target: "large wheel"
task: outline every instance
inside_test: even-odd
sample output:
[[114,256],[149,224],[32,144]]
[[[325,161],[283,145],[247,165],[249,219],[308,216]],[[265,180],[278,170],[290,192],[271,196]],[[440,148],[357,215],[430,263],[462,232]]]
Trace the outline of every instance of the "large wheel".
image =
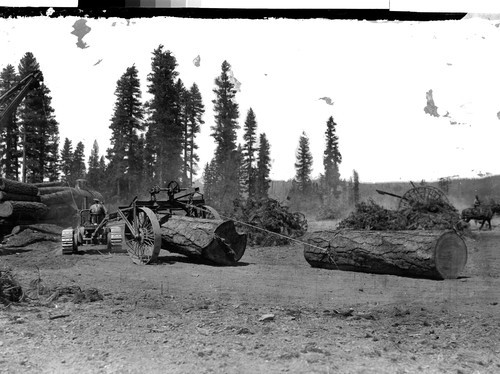
[[434,204],[440,204],[444,203],[449,205],[449,201],[444,192],[437,188],[432,186],[418,186],[407,191],[400,200],[399,204],[398,209],[405,209],[415,205],[416,204],[421,204],[427,206]]
[[220,215],[215,209],[207,205],[202,205],[204,206],[200,206],[201,216],[201,218],[212,219],[221,220],[221,216]]
[[130,212],[128,219],[135,232],[131,232],[127,224],[125,227],[125,241],[127,245],[127,251],[135,264],[147,264],[156,261],[161,248],[161,235],[160,226],[157,218],[153,211],[145,207],[137,207],[135,216]]

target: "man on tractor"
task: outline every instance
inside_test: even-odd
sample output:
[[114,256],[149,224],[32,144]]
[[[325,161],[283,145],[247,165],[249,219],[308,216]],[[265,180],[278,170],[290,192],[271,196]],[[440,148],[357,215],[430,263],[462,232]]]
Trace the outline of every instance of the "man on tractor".
[[102,221],[106,215],[106,210],[103,204],[96,198],[94,198],[94,204],[91,205],[89,209],[90,213],[91,223],[95,225],[99,225]]

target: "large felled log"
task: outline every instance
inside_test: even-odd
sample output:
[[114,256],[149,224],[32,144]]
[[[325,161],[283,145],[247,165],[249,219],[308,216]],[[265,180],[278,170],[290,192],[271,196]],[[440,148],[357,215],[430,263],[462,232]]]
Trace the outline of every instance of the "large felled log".
[[96,198],[102,200],[103,198],[101,194],[95,191],[90,191],[81,189],[73,188],[67,188],[62,191],[49,194],[42,195],[40,196],[41,202],[49,206],[62,204],[75,205],[78,207],[82,207],[83,202],[86,197],[88,205],[92,204],[92,199]]
[[67,185],[65,182],[55,181],[53,182],[49,182],[33,183],[33,185],[34,185],[40,189],[40,188],[51,187],[63,187]]
[[12,229],[11,233],[12,235],[16,235],[27,229],[31,229],[30,230],[48,234],[57,235],[61,235],[62,229],[63,231],[62,227],[56,225],[50,224],[45,224],[41,224],[19,225],[16,226]]
[[47,213],[49,209],[45,204],[37,202],[13,201],[8,201],[0,203],[0,217],[7,218],[7,217],[14,221],[24,220],[27,221],[37,221],[43,218]]
[[23,201],[40,202],[40,197],[38,196],[29,195],[25,195],[13,193],[2,191],[0,191],[0,201]]
[[2,243],[3,246],[8,247],[24,247],[28,245],[37,242],[44,241],[61,242],[61,236],[59,235],[49,234],[31,230],[32,229],[26,229],[19,234],[11,236],[5,239]]
[[0,191],[3,191],[17,194],[34,196],[38,195],[38,188],[32,184],[24,183],[3,178],[0,178]]
[[162,247],[168,251],[194,257],[201,258],[220,265],[232,265],[239,261],[243,255],[246,247],[246,235],[237,233],[233,221],[228,221],[194,218],[174,215],[161,225]]
[[70,190],[70,187],[58,186],[50,186],[46,187],[40,187],[39,190],[39,195],[45,195],[63,191],[67,191]]
[[374,273],[390,274],[402,276],[419,277],[434,279],[456,279],[465,266],[467,259],[467,246],[461,237],[453,231],[438,230],[426,231],[378,231],[356,230],[335,230],[314,232],[306,235],[305,240],[312,245],[304,244],[304,255],[307,262],[314,267]]
[[43,218],[43,222],[58,223],[64,223],[69,226],[74,224],[77,216],[78,211],[76,207],[71,205],[65,204],[58,204],[49,206],[49,210]]

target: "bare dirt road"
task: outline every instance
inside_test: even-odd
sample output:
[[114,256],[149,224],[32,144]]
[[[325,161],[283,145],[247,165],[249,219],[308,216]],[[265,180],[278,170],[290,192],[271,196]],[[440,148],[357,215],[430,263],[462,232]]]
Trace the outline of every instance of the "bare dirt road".
[[468,242],[469,258],[463,276],[458,280],[437,281],[311,268],[304,259],[302,245],[248,248],[238,267],[216,267],[202,264],[162,251],[158,265],[135,266],[127,255],[90,251],[81,255],[61,256],[60,245],[53,243],[36,244],[16,251],[3,250],[0,254],[0,265],[12,268],[24,287],[37,278],[40,291],[65,286],[76,286],[84,290],[96,288],[102,296],[102,300],[92,301],[69,294],[46,294],[36,300],[6,307],[0,304],[0,372],[7,373],[400,373],[499,373],[500,368],[500,227],[477,233],[477,240]]

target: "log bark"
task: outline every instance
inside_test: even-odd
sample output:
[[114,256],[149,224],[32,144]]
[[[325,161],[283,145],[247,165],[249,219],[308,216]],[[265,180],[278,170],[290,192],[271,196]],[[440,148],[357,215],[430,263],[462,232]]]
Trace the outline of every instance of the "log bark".
[[440,230],[424,231],[388,231],[334,230],[332,231],[320,231],[307,234],[305,239],[310,245],[304,244],[304,257],[311,266],[324,268],[415,277],[435,279],[453,279],[457,278],[465,266],[467,259],[467,246],[461,237],[453,231]]
[[10,218],[10,220],[15,221],[23,220],[28,221],[38,221],[44,217],[48,213],[49,209],[45,204],[36,202],[14,201],[8,201],[0,203],[0,217],[6,218]]
[[38,196],[38,188],[32,184],[24,183],[4,178],[0,178],[0,191],[3,191],[17,194],[34,196]]
[[44,216],[42,221],[48,223],[64,223],[66,227],[77,223],[77,209],[73,206],[65,204],[57,204],[49,206],[49,210],[45,216]]
[[31,224],[29,225],[18,225],[13,228],[11,232],[12,235],[16,235],[27,229],[38,232],[55,235],[61,235],[63,228],[59,226],[51,224]]
[[80,189],[72,188],[67,188],[62,191],[44,195],[40,196],[41,202],[49,206],[54,205],[66,204],[69,205],[75,205],[82,209],[85,198],[87,199],[87,204],[89,207],[92,203],[92,200],[95,198],[102,200],[103,198],[101,194],[95,191],[89,191]]
[[46,187],[40,187],[39,190],[39,195],[45,195],[54,193],[64,191],[70,190],[70,187],[58,186],[50,186]]
[[26,195],[24,195],[13,193],[2,191],[0,191],[0,201],[25,201],[36,202],[40,202],[40,196]]
[[63,187],[68,185],[64,182],[55,181],[53,182],[47,182],[37,183],[33,183],[33,185],[39,188],[52,187]]
[[228,221],[194,218],[174,215],[161,225],[162,247],[170,252],[182,254],[191,257],[200,258],[219,265],[233,265],[240,260],[244,253],[246,246],[246,235],[237,233],[233,221]]
[[21,234],[11,236],[5,239],[1,244],[5,247],[23,247],[36,242],[44,241],[61,242],[61,236],[57,235],[44,233],[27,229],[20,233]]

